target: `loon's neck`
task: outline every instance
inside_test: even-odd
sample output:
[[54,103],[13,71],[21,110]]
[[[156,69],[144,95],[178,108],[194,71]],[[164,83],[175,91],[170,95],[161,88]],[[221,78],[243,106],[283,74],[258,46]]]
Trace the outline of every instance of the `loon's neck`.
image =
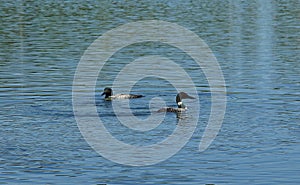
[[107,92],[106,94],[105,92],[105,98],[103,99],[107,100],[111,100],[112,98],[112,94]]
[[178,108],[185,108],[185,106],[182,101],[180,95],[181,94],[177,94],[176,99],[176,101]]
[[178,108],[185,109],[187,107],[181,102],[182,101],[178,102],[177,103]]

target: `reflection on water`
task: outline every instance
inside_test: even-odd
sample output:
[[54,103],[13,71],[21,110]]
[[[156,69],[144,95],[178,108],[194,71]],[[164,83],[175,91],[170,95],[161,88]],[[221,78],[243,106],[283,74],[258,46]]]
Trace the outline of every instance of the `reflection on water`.
[[[207,183],[224,184],[232,183],[237,184],[295,184],[299,183],[299,138],[300,134],[299,123],[300,71],[299,60],[299,1],[277,2],[262,1],[252,2],[228,1],[222,2],[214,1],[149,1],[129,2],[109,1],[75,2],[33,1],[2,2],[0,6],[1,23],[0,28],[0,105],[0,183],[18,184],[22,183],[53,184],[62,183],[95,184],[99,183],[116,184],[149,183],[164,184],[203,184]],[[114,77],[124,65],[136,58],[153,54],[158,54],[173,60],[183,67],[192,78],[197,87],[200,103],[200,112],[198,124],[193,136],[186,146],[170,159],[156,165],[145,167],[130,167],[116,164],[105,159],[90,148],[80,133],[73,115],[72,101],[72,83],[76,67],[85,50],[99,35],[126,22],[157,19],[173,22],[185,27],[199,35],[212,49],[222,68],[226,81],[228,93],[228,100],[226,116],[221,131],[207,151],[198,153],[198,146],[210,113],[210,94],[208,84],[202,71],[195,64],[192,59],[177,49],[155,43],[136,44],[123,49],[111,58],[105,69],[107,75],[100,74],[97,83],[96,102],[98,113],[108,129],[116,138],[137,145],[146,145],[161,141],[171,134],[176,126],[177,119],[175,114],[167,114],[165,122],[146,134],[142,132],[135,132],[120,124],[111,109],[111,104],[102,100],[99,96],[103,87],[112,85]],[[130,107],[134,114],[143,119],[149,117],[149,100],[158,96],[164,99],[168,106],[176,106],[174,99],[175,89],[165,80],[154,78],[147,78],[137,83],[133,88],[134,92],[145,94],[142,105],[139,101],[130,101]],[[191,112],[193,109],[193,102],[187,102]]]

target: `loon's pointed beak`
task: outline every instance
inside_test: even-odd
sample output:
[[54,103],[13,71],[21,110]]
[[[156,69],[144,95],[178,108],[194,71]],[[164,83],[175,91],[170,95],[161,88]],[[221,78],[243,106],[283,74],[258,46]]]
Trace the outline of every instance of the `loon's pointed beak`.
[[191,99],[195,99],[197,98],[190,96],[188,94],[186,98]]
[[104,91],[101,95],[102,96],[106,94]]

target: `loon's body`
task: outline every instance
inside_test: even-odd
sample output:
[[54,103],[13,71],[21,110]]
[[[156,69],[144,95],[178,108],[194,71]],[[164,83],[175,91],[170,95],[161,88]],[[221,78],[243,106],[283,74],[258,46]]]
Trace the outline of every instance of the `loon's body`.
[[109,101],[115,99],[128,99],[139,98],[143,97],[143,95],[127,94],[121,94],[113,95],[112,90],[111,88],[105,88],[102,94],[101,95],[101,96],[105,95],[105,100]]
[[178,108],[167,107],[159,109],[157,112],[172,112],[179,113],[187,110],[187,107],[182,103],[182,99],[195,99],[194,97],[190,96],[186,93],[185,92],[181,92],[179,93],[178,93],[176,97],[176,101]]
[[178,113],[183,112],[187,110],[187,108],[179,108],[165,107],[166,108],[162,108],[157,111],[158,112],[171,112]]

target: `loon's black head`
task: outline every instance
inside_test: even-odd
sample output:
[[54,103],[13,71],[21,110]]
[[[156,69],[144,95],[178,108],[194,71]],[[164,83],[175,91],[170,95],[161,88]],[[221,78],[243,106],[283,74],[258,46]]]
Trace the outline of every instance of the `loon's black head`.
[[181,92],[177,94],[176,98],[176,102],[178,106],[178,108],[186,108],[184,104],[182,103],[182,99],[196,99],[194,97],[190,96],[186,93],[185,92]]
[[105,95],[105,98],[109,98],[107,97],[112,96],[112,89],[107,87],[103,90],[103,94],[102,92],[101,96]]

